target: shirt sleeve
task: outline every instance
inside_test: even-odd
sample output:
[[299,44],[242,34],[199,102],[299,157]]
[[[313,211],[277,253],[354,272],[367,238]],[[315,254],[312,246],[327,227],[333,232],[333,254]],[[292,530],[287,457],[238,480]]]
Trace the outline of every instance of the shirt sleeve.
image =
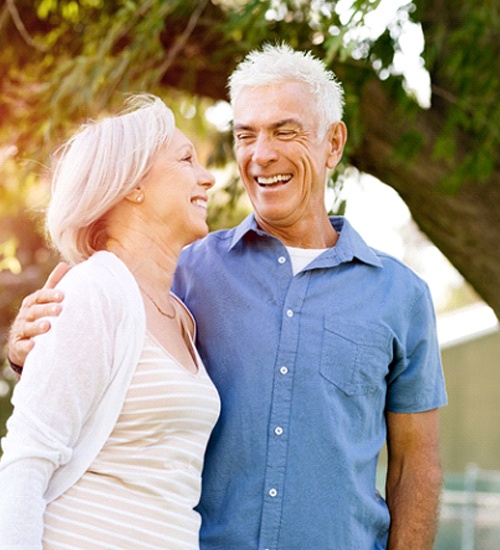
[[396,359],[391,367],[388,380],[387,411],[399,413],[411,413],[429,410],[445,405],[447,401],[444,379],[441,362],[434,309],[428,288],[426,285],[424,290],[414,303],[408,316],[405,328],[395,345],[396,351]]
[[13,394],[14,411],[7,424],[8,433],[2,441],[3,454],[0,466],[0,541],[7,546],[28,548],[42,548],[43,516],[46,505],[44,495],[53,472],[71,459],[72,449],[86,420],[98,403],[109,381],[111,372],[113,337],[113,322],[106,298],[98,284],[70,272],[61,285],[65,293],[62,312],[58,318],[51,318],[52,327],[49,332],[36,338],[35,346],[27,359],[22,377]]

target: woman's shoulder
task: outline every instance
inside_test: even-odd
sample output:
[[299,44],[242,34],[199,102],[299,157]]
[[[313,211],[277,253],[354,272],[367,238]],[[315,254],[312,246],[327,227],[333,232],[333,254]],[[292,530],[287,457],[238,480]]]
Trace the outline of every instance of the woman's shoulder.
[[75,300],[80,301],[102,299],[110,301],[115,305],[119,303],[141,304],[140,293],[134,278],[124,263],[115,255],[106,251],[98,251],[86,260],[72,267],[57,286],[65,293],[65,300]]
[[112,285],[117,281],[124,285],[132,285],[136,281],[126,266],[117,256],[110,252],[106,251],[100,251],[95,253],[86,260],[73,266],[61,281],[60,285],[91,283],[101,286]]

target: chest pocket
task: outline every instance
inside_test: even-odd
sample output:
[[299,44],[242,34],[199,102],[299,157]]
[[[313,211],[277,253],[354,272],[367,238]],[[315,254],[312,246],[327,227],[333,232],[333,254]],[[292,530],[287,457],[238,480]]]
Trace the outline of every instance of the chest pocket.
[[391,333],[383,327],[369,324],[347,323],[336,317],[325,317],[321,357],[320,372],[322,376],[349,396],[366,394],[375,391],[385,391],[385,378],[388,373],[392,357],[390,342]]

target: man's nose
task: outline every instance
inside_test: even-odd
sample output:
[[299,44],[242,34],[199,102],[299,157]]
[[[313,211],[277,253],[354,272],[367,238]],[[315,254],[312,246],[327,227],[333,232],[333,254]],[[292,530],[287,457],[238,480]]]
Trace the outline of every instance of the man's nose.
[[254,143],[254,147],[252,156],[252,160],[257,164],[261,165],[265,165],[277,159],[278,155],[272,139],[271,137],[263,133],[259,133],[256,138]]

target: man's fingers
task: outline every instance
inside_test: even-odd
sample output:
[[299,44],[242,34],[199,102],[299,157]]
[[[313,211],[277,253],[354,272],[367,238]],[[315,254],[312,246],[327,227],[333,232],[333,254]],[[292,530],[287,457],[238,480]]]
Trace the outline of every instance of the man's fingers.
[[33,337],[46,332],[50,329],[50,322],[45,319],[37,322],[20,321],[16,321],[12,327],[10,332],[10,336],[8,344],[8,357],[13,363],[19,366],[23,366],[28,354],[34,346]]
[[59,302],[63,300],[63,293],[54,287],[70,269],[66,263],[59,263],[50,274],[43,288],[32,293],[23,300],[21,309],[12,326],[9,334],[8,349],[8,356],[13,363],[19,366],[23,366],[27,355],[34,345],[32,338],[49,330],[50,322],[42,317],[57,316],[62,310],[62,306]]
[[24,321],[26,324],[35,322],[44,317],[58,316],[62,310],[62,305],[58,303],[54,303],[53,299],[48,299],[43,303],[34,303],[21,310],[22,314],[20,321]]
[[50,329],[50,322],[43,317],[57,316],[62,311],[62,305],[53,300],[62,300],[63,296],[62,292],[52,289],[43,289],[35,292],[24,299],[23,304],[19,313],[12,325],[9,335],[8,346],[8,357],[15,364],[19,366],[23,366],[28,354],[34,346],[33,337],[46,332]]
[[47,332],[50,328],[50,322],[46,319],[38,320],[38,317],[33,323],[25,319],[24,320],[16,319],[15,323],[11,326],[9,341],[9,347],[18,347],[24,340],[28,340],[40,334]]
[[16,335],[16,340],[22,342],[23,340],[33,338],[33,337],[46,332],[50,329],[50,321],[44,319],[40,321],[30,322],[25,322],[22,327],[22,331],[19,331]]
[[43,289],[53,289],[56,285],[70,269],[69,265],[61,261],[52,271],[49,276],[44,286],[43,285]]
[[52,312],[47,308],[40,310],[38,309],[40,305],[49,304],[56,304],[63,300],[63,293],[57,289],[44,288],[34,292],[26,297],[24,298],[20,314],[28,318],[27,312],[28,312],[32,309],[36,310],[30,315],[32,320],[38,318],[43,315],[54,315],[54,312]]
[[27,356],[32,349],[34,345],[33,339],[25,338],[26,339],[16,340],[9,346],[8,355],[9,359],[16,365],[23,366]]

